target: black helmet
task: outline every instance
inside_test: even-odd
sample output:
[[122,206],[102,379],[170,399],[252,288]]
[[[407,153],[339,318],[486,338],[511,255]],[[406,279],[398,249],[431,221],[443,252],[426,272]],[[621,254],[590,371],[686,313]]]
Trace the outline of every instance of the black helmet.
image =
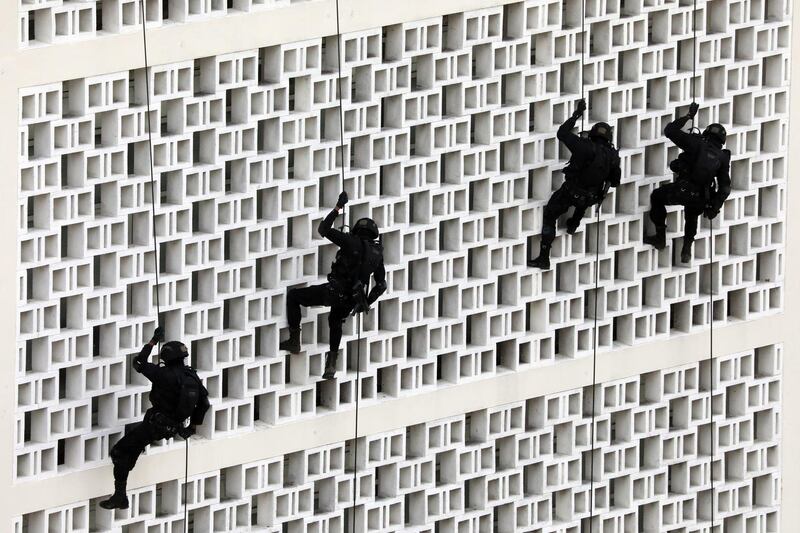
[[609,142],[613,142],[613,135],[611,126],[607,123],[603,122],[600,122],[593,125],[589,133],[589,137],[592,138],[598,137],[604,139]]
[[182,342],[176,341],[171,341],[164,344],[161,349],[159,356],[164,363],[169,363],[183,359],[189,355],[188,348]]
[[356,222],[351,231],[355,236],[362,236],[373,240],[378,238],[379,232],[377,224],[371,218],[361,218]]
[[712,138],[718,140],[721,144],[725,144],[727,135],[725,128],[719,123],[713,123],[706,127],[703,133],[703,137],[708,138]]

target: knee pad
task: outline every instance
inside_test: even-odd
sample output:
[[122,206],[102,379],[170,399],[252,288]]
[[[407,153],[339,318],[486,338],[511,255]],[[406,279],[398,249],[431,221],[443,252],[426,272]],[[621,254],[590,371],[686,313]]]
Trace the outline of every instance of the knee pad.
[[659,200],[662,196],[663,198],[663,191],[661,187],[654,189],[651,193],[650,198],[652,204],[654,200]]
[[[549,204],[544,207],[543,213],[543,217],[545,221],[548,220],[549,219],[554,221],[557,217],[554,209],[550,207],[550,205]],[[545,226],[547,223],[545,222]]]
[[125,466],[128,462],[125,454],[115,446],[110,450],[109,456],[115,466]]
[[296,289],[289,289],[287,293],[287,302],[293,302],[295,299],[295,293]]

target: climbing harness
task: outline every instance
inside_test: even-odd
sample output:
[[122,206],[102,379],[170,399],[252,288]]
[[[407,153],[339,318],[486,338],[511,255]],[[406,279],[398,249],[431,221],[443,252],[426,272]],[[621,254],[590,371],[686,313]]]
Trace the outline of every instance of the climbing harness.
[[[151,221],[153,242],[155,285],[156,321],[157,325],[162,324],[159,290],[160,289],[159,272],[160,267],[156,226],[155,209],[157,194],[154,175],[153,154],[153,146],[151,120],[150,80],[149,81],[150,69],[147,51],[146,20],[146,14],[144,0],[140,0],[140,14],[142,22],[142,33],[145,74],[145,94],[146,114],[145,119],[148,141],[148,156],[150,179],[151,203]],[[183,532],[189,532],[188,523],[187,492],[188,480],[189,436],[185,440],[185,462],[184,482],[182,490],[183,508]],[[159,351],[161,344],[159,340]]]

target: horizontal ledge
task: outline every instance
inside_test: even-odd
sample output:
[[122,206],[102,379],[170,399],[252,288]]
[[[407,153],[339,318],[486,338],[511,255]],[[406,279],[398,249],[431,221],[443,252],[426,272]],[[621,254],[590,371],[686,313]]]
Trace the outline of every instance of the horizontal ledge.
[[[592,385],[593,357],[582,357],[522,371],[514,372],[401,398],[387,399],[362,407],[359,412],[359,436],[371,435],[426,422]],[[355,410],[348,410],[324,415],[218,440],[192,440],[189,447],[189,472],[190,476],[344,441],[353,438]],[[709,330],[599,353],[597,357],[597,383],[608,382],[661,369],[695,363],[709,357]],[[17,515],[44,509],[50,509],[109,494],[112,487],[112,470],[110,465],[22,483],[14,485],[10,505]],[[714,329],[714,356],[720,356],[782,342],[790,325],[782,314]],[[131,476],[130,487],[142,487],[184,477],[184,448],[177,448],[141,458]],[[68,485],[71,491],[62,490]]]
[[[336,34],[335,0],[325,0],[320,2],[301,3],[275,9],[230,15],[193,22],[168,24],[147,29],[147,53],[149,66],[172,63],[332,35]],[[12,65],[2,69],[14,77],[16,86],[20,88],[144,67],[143,33],[139,30],[68,43],[23,49],[12,55]]]
[[[149,65],[153,66],[333,35],[337,33],[336,0],[322,0],[315,2],[301,3],[267,10],[228,15],[185,23],[171,23],[147,29],[147,49]],[[0,67],[0,71],[13,77],[15,86],[20,88],[144,67],[142,31],[130,31],[121,34],[107,35],[66,43],[16,50],[5,60],[9,65]],[[382,0],[339,0],[340,27],[343,33],[358,32],[387,25],[425,19],[452,13],[500,6],[520,0],[409,0],[387,3]]]

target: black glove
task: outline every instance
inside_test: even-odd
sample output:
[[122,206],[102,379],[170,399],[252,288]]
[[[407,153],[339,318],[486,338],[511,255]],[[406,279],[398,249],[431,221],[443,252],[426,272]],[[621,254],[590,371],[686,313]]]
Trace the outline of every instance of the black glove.
[[165,335],[164,328],[160,326],[158,326],[155,330],[151,341],[155,344],[163,342],[165,339]]
[[580,99],[577,104],[575,110],[573,114],[573,118],[578,118],[582,116],[585,111],[587,107],[586,101],[584,99]]
[[178,434],[185,440],[192,436],[192,435],[196,434],[196,426],[191,424],[178,430]]
[[344,191],[342,191],[339,196],[336,206],[338,209],[342,209],[348,203],[349,199],[347,193]]
[[698,111],[700,106],[696,102],[692,102],[689,107],[689,111],[688,111],[687,115],[690,119],[694,119]]
[[367,313],[371,310],[370,309],[369,305],[364,302],[360,302],[356,303],[353,309],[352,314],[354,317],[356,314],[363,313]]
[[718,216],[720,209],[716,207],[712,206],[706,206],[704,210],[704,214],[708,219],[712,220]]

